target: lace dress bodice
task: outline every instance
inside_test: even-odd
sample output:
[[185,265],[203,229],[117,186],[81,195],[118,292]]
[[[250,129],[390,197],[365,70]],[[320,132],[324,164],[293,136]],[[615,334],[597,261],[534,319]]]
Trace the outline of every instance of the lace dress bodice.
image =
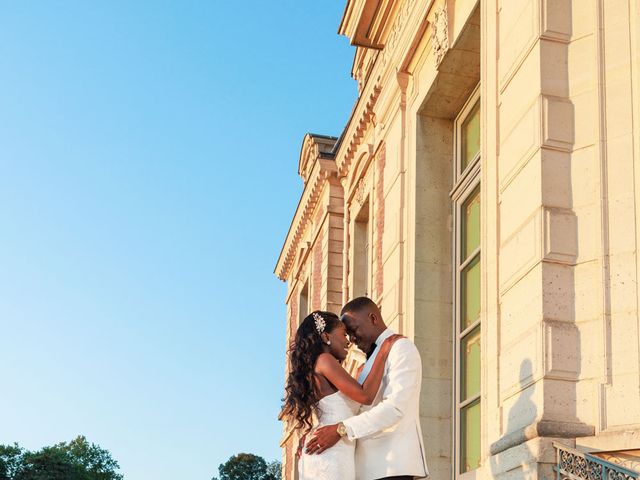
[[339,391],[324,397],[319,401],[315,417],[314,427],[318,426],[336,424],[356,414],[359,410],[360,404],[349,398],[341,392]]
[[[343,437],[336,445],[326,450],[322,454],[308,455],[303,452],[298,465],[299,480],[355,480],[355,442]],[[314,427],[336,424],[358,413],[360,404],[348,398],[341,392],[336,392],[323,398],[319,401],[314,420]],[[307,439],[311,438],[312,434],[308,434]]]

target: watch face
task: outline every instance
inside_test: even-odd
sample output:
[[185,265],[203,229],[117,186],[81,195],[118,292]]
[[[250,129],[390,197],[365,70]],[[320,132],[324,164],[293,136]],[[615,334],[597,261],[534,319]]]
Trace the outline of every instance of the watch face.
[[337,429],[338,434],[342,436],[344,436],[346,433],[346,428],[344,424],[340,424]]

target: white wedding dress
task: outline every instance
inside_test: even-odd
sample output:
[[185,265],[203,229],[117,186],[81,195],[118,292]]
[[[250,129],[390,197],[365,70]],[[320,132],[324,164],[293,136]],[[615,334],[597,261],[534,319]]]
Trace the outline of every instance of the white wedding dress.
[[[308,455],[303,450],[298,466],[299,480],[355,480],[355,442],[343,437],[337,444],[320,454]],[[318,410],[314,418],[314,427],[336,424],[358,413],[360,404],[346,397],[343,393],[338,391],[321,399],[318,404]],[[307,436],[307,440],[313,436],[311,431]]]

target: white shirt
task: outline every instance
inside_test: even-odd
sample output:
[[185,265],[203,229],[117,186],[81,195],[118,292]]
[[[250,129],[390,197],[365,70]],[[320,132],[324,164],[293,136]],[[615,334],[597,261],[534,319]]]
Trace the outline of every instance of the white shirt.
[[362,370],[357,379],[358,383],[363,384],[369,374],[377,356],[380,349],[385,340],[395,334],[391,329],[387,328],[378,336],[375,342],[376,346],[373,352],[366,362]]

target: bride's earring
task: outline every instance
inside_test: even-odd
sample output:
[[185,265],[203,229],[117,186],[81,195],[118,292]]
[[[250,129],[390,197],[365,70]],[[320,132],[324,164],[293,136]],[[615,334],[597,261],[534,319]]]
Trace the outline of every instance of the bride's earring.
[[326,343],[327,346],[330,346],[331,345],[331,341],[329,339]]

